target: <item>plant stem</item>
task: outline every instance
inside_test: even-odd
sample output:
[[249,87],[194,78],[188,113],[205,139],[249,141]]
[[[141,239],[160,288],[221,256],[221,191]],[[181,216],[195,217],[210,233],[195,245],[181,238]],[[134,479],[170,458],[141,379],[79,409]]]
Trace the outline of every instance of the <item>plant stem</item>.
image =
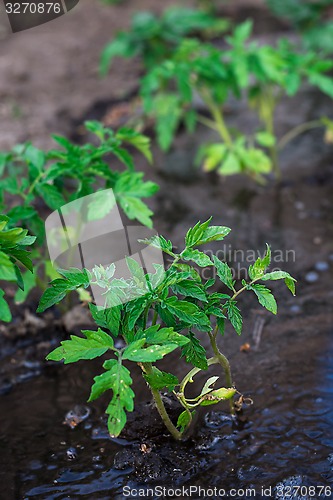
[[[269,95],[267,100],[268,104],[266,114],[266,128],[268,132],[269,132],[271,136],[275,137],[274,116],[274,99],[269,92]],[[279,164],[278,155],[278,148],[275,142],[269,149],[272,163],[273,171],[278,181],[281,177],[281,172]]]
[[[233,142],[230,134],[226,124],[224,120],[223,112],[215,103],[207,91],[202,97],[210,112],[214,120],[216,129],[227,146],[231,147],[233,146]],[[212,128],[212,124],[210,122],[210,128]],[[208,121],[211,122],[211,120]]]
[[[175,426],[172,422],[165,408],[160,392],[156,389],[154,389],[150,386],[149,386],[158,412],[163,422],[170,433],[176,440],[181,440],[182,434]],[[151,363],[142,363],[141,366],[145,372],[145,373],[150,374],[152,373],[152,367]]]
[[[229,388],[233,387],[232,377],[231,373],[230,364],[228,360],[219,350],[216,341],[216,333],[212,334],[214,335],[209,335],[212,348],[216,358],[223,369],[224,370],[227,388]],[[235,415],[235,411],[234,404],[232,399],[229,400],[230,407],[230,411],[232,415]]]
[[277,146],[278,150],[282,150],[287,144],[299,135],[309,130],[323,126],[323,124],[321,120],[314,120],[299,125],[295,127],[292,129],[280,139]]

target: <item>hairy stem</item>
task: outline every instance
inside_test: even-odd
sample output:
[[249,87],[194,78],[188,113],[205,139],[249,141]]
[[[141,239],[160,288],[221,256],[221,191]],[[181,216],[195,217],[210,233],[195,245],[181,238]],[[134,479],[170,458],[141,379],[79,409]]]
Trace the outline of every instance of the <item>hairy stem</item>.
[[[225,375],[226,384],[228,388],[234,387],[233,386],[231,371],[230,364],[228,360],[219,350],[216,341],[216,334],[212,334],[214,335],[209,335],[212,348],[218,362],[222,367],[224,371]],[[232,415],[235,415],[235,409],[233,401],[233,399],[230,399],[229,402],[230,407],[230,411]]]
[[[172,422],[165,408],[160,392],[156,389],[154,389],[149,385],[157,410],[163,422],[170,433],[176,440],[181,440],[182,434],[175,426]],[[144,372],[148,374],[152,374],[152,367],[151,363],[142,363],[141,366]]]

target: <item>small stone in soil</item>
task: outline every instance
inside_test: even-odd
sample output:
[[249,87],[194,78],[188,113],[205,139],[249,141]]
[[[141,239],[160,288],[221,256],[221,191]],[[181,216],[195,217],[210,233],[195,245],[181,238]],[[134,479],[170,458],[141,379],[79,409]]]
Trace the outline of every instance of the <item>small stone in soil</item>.
[[300,306],[296,304],[290,307],[290,312],[294,314],[299,314],[302,310]]
[[319,277],[318,273],[311,271],[306,274],[305,279],[308,283],[313,283],[317,281],[318,281]]
[[327,262],[323,261],[320,261],[315,264],[315,269],[318,271],[323,272],[328,270],[329,268],[329,264]]

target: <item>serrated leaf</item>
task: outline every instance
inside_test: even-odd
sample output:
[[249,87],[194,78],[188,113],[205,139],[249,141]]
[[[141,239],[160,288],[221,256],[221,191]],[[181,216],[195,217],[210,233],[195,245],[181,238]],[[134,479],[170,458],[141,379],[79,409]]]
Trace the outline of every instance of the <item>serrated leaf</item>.
[[161,390],[165,388],[169,391],[173,391],[176,386],[179,385],[179,381],[175,375],[161,371],[157,367],[152,367],[152,373],[148,374],[143,374],[145,379],[152,388],[157,390]]
[[141,331],[136,335],[146,339],[146,344],[159,345],[163,345],[167,344],[174,343],[180,346],[186,345],[190,341],[187,337],[178,333],[171,327],[160,328],[160,325],[154,325],[146,329]]
[[187,261],[191,260],[201,267],[203,267],[212,266],[213,264],[209,256],[202,252],[198,250],[194,250],[189,248],[183,251],[181,255],[184,260]]
[[188,302],[184,300],[178,300],[175,296],[166,298],[163,303],[169,311],[182,321],[189,324],[195,325],[199,329],[206,331],[211,329],[210,325],[209,320],[206,316],[195,304]]
[[146,348],[141,347],[146,343],[146,338],[143,338],[130,344],[123,353],[122,358],[137,362],[154,362],[163,358],[167,354],[171,352],[176,349],[178,345],[174,343],[163,345],[152,345]]
[[292,277],[288,277],[285,279],[285,283],[287,287],[291,292],[295,297],[296,292],[295,281]]
[[54,210],[58,209],[66,203],[60,191],[54,185],[48,184],[37,184],[36,189],[37,193],[42,197],[47,206]]
[[251,280],[254,280],[261,279],[269,265],[270,265],[271,259],[271,250],[268,244],[266,244],[267,249],[265,254],[263,258],[258,257],[254,264],[249,266],[249,276]]
[[231,229],[227,227],[223,226],[208,226],[204,231],[201,238],[197,244],[198,246],[204,244],[206,244],[213,241],[220,241],[222,240],[230,233]]
[[116,360],[107,360],[104,364],[105,373],[94,378],[94,384],[93,384],[90,396],[89,401],[93,401],[108,390],[113,390],[113,396],[111,401],[107,408],[106,412],[109,416],[108,421],[108,428],[111,436],[118,436],[124,428],[127,419],[125,410],[131,412],[134,408],[134,391],[131,389],[132,381],[129,370],[123,366]]
[[271,291],[263,285],[258,284],[254,284],[250,286],[250,289],[254,291],[258,298],[259,303],[269,311],[273,313],[273,314],[277,314],[277,304],[275,299]]
[[194,366],[204,370],[208,369],[208,365],[206,356],[206,352],[204,348],[199,341],[191,331],[188,337],[190,340],[190,342],[182,348],[182,356],[184,356],[187,362],[193,364]]
[[208,227],[212,218],[209,218],[206,222],[202,223],[199,221],[194,227],[189,229],[186,235],[185,239],[185,243],[187,248],[191,248],[198,244],[202,239],[206,230]]
[[106,333],[99,328],[97,332],[89,330],[82,331],[86,338],[71,336],[71,340],[66,340],[61,342],[61,346],[57,348],[47,356],[46,360],[59,361],[64,360],[65,364],[73,363],[85,359],[91,360],[104,354],[110,349],[114,350],[114,343],[112,338]]
[[183,433],[188,426],[191,420],[191,415],[187,412],[189,411],[184,410],[179,416],[177,422],[177,426],[180,430],[181,433]]
[[88,304],[93,318],[97,325],[104,328],[108,329],[115,337],[119,334],[119,330],[121,318],[121,313],[122,307],[119,305],[110,308],[104,309],[106,308],[100,308],[93,304]]
[[230,290],[234,291],[234,283],[232,271],[228,265],[227,263],[223,262],[215,256],[213,256],[214,265],[215,265],[217,272],[218,277],[219,277],[223,284],[225,284]]
[[289,273],[282,271],[272,271],[274,272],[264,274],[261,278],[262,281],[266,281],[270,280],[274,281],[277,280],[284,279],[286,285],[293,295],[295,295],[296,288],[295,287],[296,281]]
[[158,248],[169,254],[172,253],[172,248],[173,248],[172,244],[170,240],[166,240],[163,236],[159,235],[154,235],[154,236],[148,239],[140,240],[139,241],[146,244],[150,245],[156,248]]
[[69,291],[73,291],[82,286],[88,287],[90,283],[88,272],[85,270],[81,271],[81,270],[75,268],[71,268],[70,270],[59,269],[58,272],[63,275],[67,279],[61,279],[61,278],[53,280],[50,285],[50,288],[46,289],[41,298],[38,307],[37,312],[42,312],[56,304],[60,302],[66,295]]
[[172,289],[175,294],[180,294],[185,296],[186,297],[191,297],[199,300],[203,302],[207,302],[206,294],[204,290],[197,284],[190,280],[182,280],[172,286]]
[[138,320],[138,319],[143,313],[146,307],[147,303],[147,298],[145,297],[141,297],[139,298],[134,300],[129,303],[128,303],[127,307],[128,317],[128,327],[131,331]]
[[242,328],[243,322],[241,313],[239,309],[236,305],[236,302],[232,301],[229,301],[227,305],[227,311],[228,317],[231,323],[238,335],[242,334]]

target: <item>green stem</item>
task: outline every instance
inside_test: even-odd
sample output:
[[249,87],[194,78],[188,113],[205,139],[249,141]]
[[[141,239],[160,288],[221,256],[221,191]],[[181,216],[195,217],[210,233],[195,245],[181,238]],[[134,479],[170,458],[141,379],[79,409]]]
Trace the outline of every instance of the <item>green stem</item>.
[[[223,112],[215,103],[209,94],[204,92],[202,96],[203,100],[208,108],[214,120],[215,126],[214,128],[218,131],[220,135],[223,140],[229,147],[233,146],[232,138],[227,127],[224,119]],[[210,124],[210,128],[212,128],[212,124]]]
[[[267,110],[266,124],[266,128],[268,132],[269,132],[271,136],[275,137],[274,116],[274,99],[270,96],[267,102],[271,103]],[[278,155],[278,148],[275,142],[269,149],[271,161],[272,161],[273,172],[278,180],[281,178],[281,172],[279,164]]]
[[[229,388],[233,387],[232,377],[231,372],[230,364],[228,360],[219,350],[216,341],[216,334],[212,335],[209,335],[212,348],[216,358],[223,369],[224,370],[227,388]],[[233,401],[233,399],[229,400],[230,407],[230,411],[232,415],[235,415],[235,409]]]
[[323,124],[321,120],[314,120],[302,124],[297,126],[292,129],[280,139],[277,146],[278,150],[282,150],[287,144],[299,135],[309,130],[323,126]]
[[[160,392],[156,389],[154,389],[150,386],[149,386],[158,412],[163,422],[170,433],[176,440],[181,440],[182,434],[175,426],[172,422],[165,408]],[[152,374],[152,367],[151,363],[141,363],[142,367],[146,374]]]

